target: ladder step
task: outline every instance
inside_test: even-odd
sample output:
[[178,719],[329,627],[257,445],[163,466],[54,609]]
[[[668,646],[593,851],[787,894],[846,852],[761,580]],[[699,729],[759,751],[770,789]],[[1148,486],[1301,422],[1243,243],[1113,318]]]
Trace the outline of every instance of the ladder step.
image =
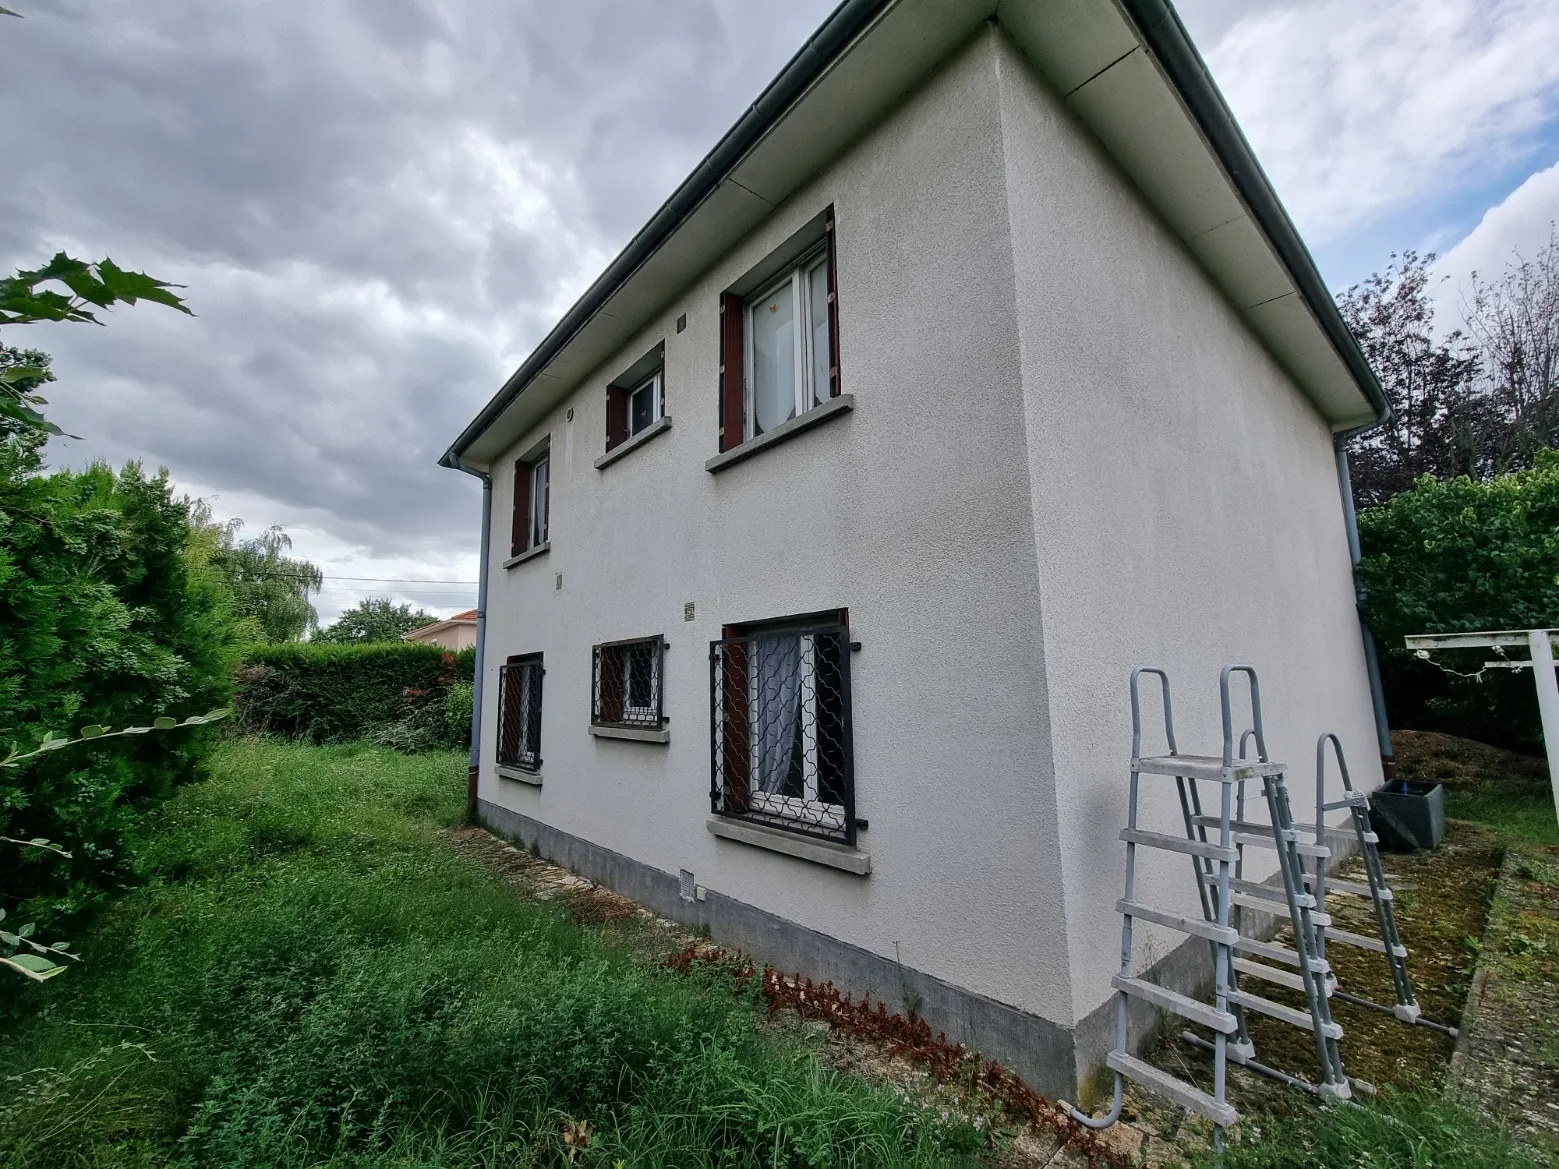
[[1206,1117],[1218,1126],[1229,1127],[1238,1121],[1238,1113],[1232,1105],[1217,1101],[1214,1097],[1160,1069],[1125,1053],[1112,1051],[1107,1055],[1106,1063],[1109,1068],[1173,1101],[1190,1111]]
[[[1232,838],[1236,844],[1276,850],[1280,847],[1271,825],[1237,821],[1231,822]],[[1289,829],[1295,833],[1294,846],[1299,854],[1314,858],[1327,858],[1331,856],[1331,848],[1306,843],[1297,839],[1297,830]],[[1218,829],[1221,825],[1218,817],[1201,816],[1193,818],[1193,824],[1205,828]]]
[[[1276,903],[1287,910],[1287,899],[1283,889],[1262,883],[1248,881],[1241,879],[1230,879],[1230,887],[1233,892]],[[1317,906],[1314,897],[1309,893],[1296,893],[1296,903],[1303,908],[1313,909]],[[1203,880],[1210,888],[1216,888],[1219,882],[1217,875],[1203,873]]]
[[[1384,942],[1380,939],[1335,928],[1328,928],[1326,934],[1327,942],[1336,941],[1352,946],[1384,954],[1388,952]],[[1408,955],[1405,947],[1398,946],[1396,956],[1404,958]]]
[[[1366,884],[1328,878],[1326,882],[1327,891],[1335,891],[1363,898],[1369,899],[1373,897],[1370,887]],[[1394,901],[1392,890],[1388,887],[1383,887],[1380,891],[1380,898],[1384,901]],[[1306,884],[1313,887],[1315,882],[1314,874],[1306,874]]]
[[[1261,979],[1303,993],[1304,987],[1302,975],[1285,970],[1281,970],[1259,963],[1236,957],[1232,964],[1235,970],[1242,974]],[[1323,980],[1322,985],[1326,987],[1326,993],[1330,996],[1330,985]]]
[[1191,918],[1170,913],[1147,904],[1122,899],[1117,901],[1115,908],[1118,913],[1226,945],[1234,945],[1239,939],[1239,932],[1231,927],[1221,927],[1202,918]]
[[1234,947],[1236,953],[1252,955],[1298,967],[1300,963],[1300,958],[1297,952],[1292,949],[1273,943],[1261,942],[1251,938],[1241,937]]
[[1117,974],[1112,979],[1113,987],[1124,994],[1144,1000],[1218,1032],[1228,1034],[1237,1030],[1237,1021],[1233,1015],[1202,1002],[1140,979],[1125,977]]
[[[1242,990],[1228,994],[1230,1002],[1291,1024],[1296,1027],[1313,1032],[1315,1028],[1315,1020],[1309,1012],[1288,1007]],[[1322,1024],[1322,1033],[1329,1038],[1341,1040],[1343,1033],[1341,1025],[1334,1022]]]
[[[1288,919],[1289,913],[1286,903],[1279,903],[1267,898],[1240,893],[1230,893],[1231,904],[1272,916]],[[1332,922],[1331,915],[1312,910],[1309,915],[1312,926],[1330,927]]]
[[1287,769],[1286,763],[1232,759],[1229,775],[1225,777],[1222,756],[1173,755],[1168,756],[1136,758],[1132,760],[1132,771],[1215,781],[1231,782],[1284,773]]
[[1233,847],[1225,848],[1218,845],[1171,835],[1134,829],[1123,829],[1119,838],[1125,842],[1159,848],[1191,855],[1232,863],[1238,859],[1237,851]]

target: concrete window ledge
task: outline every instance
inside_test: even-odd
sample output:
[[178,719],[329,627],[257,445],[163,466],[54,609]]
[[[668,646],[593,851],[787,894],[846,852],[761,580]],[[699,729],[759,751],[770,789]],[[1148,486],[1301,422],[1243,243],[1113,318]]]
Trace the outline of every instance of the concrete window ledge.
[[500,765],[495,768],[497,775],[501,778],[516,781],[538,787],[542,786],[542,775],[538,772],[532,772],[517,768]]
[[842,394],[815,408],[706,461],[706,472],[715,473],[841,415],[853,410],[854,398],[852,394]]
[[670,739],[670,729],[645,729],[590,725],[589,733],[595,737],[655,743],[668,743]]
[[770,850],[863,876],[871,873],[871,854],[845,846],[806,838],[790,832],[713,816],[705,822],[707,830],[716,836]]
[[540,556],[548,552],[550,548],[550,541],[532,548],[523,553],[509,558],[503,561],[502,567],[508,569],[516,566],[524,562]]
[[672,424],[672,417],[664,414],[660,419],[613,449],[594,460],[594,466],[598,469],[602,469],[668,430]]

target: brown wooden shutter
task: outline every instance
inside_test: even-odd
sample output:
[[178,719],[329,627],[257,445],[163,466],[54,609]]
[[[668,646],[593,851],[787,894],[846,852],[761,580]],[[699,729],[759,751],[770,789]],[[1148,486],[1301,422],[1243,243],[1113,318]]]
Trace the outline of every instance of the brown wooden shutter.
[[[732,813],[744,813],[750,808],[750,791],[751,713],[748,700],[748,643],[727,641],[719,648],[724,659],[721,663],[723,723],[723,750],[720,762],[722,768],[725,810]],[[726,626],[723,632],[727,639],[738,635],[737,627]]]
[[606,438],[606,450],[610,451],[629,437],[629,392],[627,388],[613,385],[607,387]]
[[724,451],[741,444],[744,434],[744,391],[743,362],[744,358],[743,305],[742,299],[728,292],[722,294],[720,310],[720,450]]
[[827,267],[829,354],[829,378],[830,396],[835,397],[841,393],[838,300],[836,270],[836,236],[834,211],[831,205],[826,212],[825,226],[827,245]]
[[528,550],[530,531],[531,467],[522,460],[516,460],[514,467],[515,474],[511,536],[511,556],[517,556]]
[[620,723],[623,718],[624,692],[624,664],[625,654],[620,646],[606,646],[601,648],[600,675],[600,716],[603,723]]

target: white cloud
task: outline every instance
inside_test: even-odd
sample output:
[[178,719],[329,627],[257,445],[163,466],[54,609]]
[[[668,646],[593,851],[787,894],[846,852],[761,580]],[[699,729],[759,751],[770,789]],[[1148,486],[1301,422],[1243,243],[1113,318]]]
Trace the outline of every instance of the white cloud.
[[1503,201],[1488,210],[1472,231],[1438,260],[1436,271],[1447,278],[1436,290],[1436,321],[1444,328],[1455,328],[1462,319],[1462,298],[1474,271],[1486,281],[1496,279],[1518,256],[1530,259],[1547,244],[1559,218],[1559,161],[1546,169],[1534,173]]
[[1442,201],[1470,176],[1507,165],[1530,151],[1538,135],[1559,113],[1559,4],[1546,0],[1402,0],[1391,3],[1322,0],[1259,10],[1234,23],[1206,54],[1213,72],[1300,229],[1316,244],[1419,200]]

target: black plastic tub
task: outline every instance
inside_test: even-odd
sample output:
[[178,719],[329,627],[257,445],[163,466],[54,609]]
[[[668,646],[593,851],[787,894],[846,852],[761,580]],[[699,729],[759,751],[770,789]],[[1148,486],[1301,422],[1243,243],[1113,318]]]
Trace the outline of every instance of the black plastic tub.
[[1371,795],[1371,825],[1380,838],[1381,845],[1388,850],[1402,852],[1436,848],[1443,838],[1445,826],[1444,790],[1440,784],[1428,784],[1402,780],[1391,780]]

